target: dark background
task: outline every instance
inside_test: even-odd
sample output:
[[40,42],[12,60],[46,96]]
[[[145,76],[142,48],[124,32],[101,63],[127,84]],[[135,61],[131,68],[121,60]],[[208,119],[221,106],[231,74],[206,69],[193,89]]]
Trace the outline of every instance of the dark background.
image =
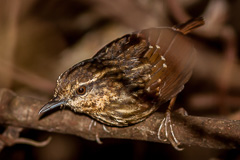
[[[219,0],[105,0],[28,0],[21,1],[7,0],[0,0],[0,87],[10,89],[22,96],[33,97],[47,102],[51,97],[57,77],[68,68],[78,62],[91,57],[107,43],[127,33],[148,27],[171,26],[185,21],[190,17],[205,16],[206,26],[189,35],[198,50],[199,58],[192,77],[178,97],[175,108],[184,107],[191,115],[215,117],[221,117],[231,119],[240,119],[240,85],[239,78],[240,74],[238,44],[240,25],[239,17],[240,13],[240,1],[234,0],[229,1]],[[25,129],[20,136],[41,141],[52,135],[52,140],[50,144],[42,148],[38,148],[22,144],[4,148],[0,154],[0,160],[12,160],[35,159],[39,160],[92,159],[182,159],[207,159],[211,160],[226,159],[240,160],[239,149],[231,150],[219,150],[195,147],[185,147],[184,151],[178,152],[170,145],[150,142],[114,139],[102,139],[103,144],[99,145],[95,142],[86,140],[75,136],[49,133],[41,131]],[[4,130],[5,126],[1,126],[0,131]],[[206,62],[200,57],[205,57]]]

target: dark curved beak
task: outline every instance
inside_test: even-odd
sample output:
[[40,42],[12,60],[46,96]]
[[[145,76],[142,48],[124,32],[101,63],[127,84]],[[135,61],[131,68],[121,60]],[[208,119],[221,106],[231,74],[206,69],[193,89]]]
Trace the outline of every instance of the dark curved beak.
[[58,101],[53,100],[51,101],[50,101],[46,104],[40,109],[38,114],[40,115],[53,109],[60,106],[65,104],[66,102],[64,100]]

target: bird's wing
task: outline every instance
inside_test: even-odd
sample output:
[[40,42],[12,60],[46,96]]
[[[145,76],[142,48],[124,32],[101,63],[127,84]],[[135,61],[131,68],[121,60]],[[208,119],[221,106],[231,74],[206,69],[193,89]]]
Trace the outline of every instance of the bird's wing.
[[142,95],[153,100],[157,100],[161,103],[165,102],[177,95],[183,88],[185,83],[189,80],[192,72],[195,56],[195,50],[190,40],[184,34],[189,32],[192,29],[203,24],[202,18],[186,22],[178,27],[166,28],[152,28],[143,30],[126,35],[113,41],[100,50],[93,58],[99,61],[105,61],[113,64],[123,71],[124,77],[122,80],[129,90],[137,96]]

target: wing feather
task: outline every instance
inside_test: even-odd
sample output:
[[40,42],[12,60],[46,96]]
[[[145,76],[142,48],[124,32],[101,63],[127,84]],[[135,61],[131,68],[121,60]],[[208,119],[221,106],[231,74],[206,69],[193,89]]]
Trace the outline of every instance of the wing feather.
[[[194,21],[190,21],[191,24],[185,23],[184,25],[181,25],[179,29],[175,28],[152,28],[143,30],[126,35],[113,41],[100,50],[93,58],[94,59],[100,61],[104,61],[105,65],[114,65],[122,70],[123,76],[124,77],[123,82],[131,92],[138,97],[140,93],[143,97],[147,97],[160,104],[165,102],[177,95],[184,87],[184,85],[189,79],[191,75],[195,58],[195,50],[189,38],[184,35],[186,33],[196,26],[191,23]],[[197,20],[200,22],[195,25],[202,23],[200,19]],[[105,63],[109,62],[109,64]]]

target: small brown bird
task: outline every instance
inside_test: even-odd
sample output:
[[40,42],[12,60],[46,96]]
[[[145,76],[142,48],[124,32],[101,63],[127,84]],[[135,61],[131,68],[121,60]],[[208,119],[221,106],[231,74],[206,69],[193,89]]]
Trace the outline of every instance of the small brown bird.
[[94,56],[90,59],[85,60],[75,65],[60,75],[58,79],[53,98],[45,105],[40,109],[39,114],[44,113],[52,109],[63,105],[68,106],[76,112],[87,114],[96,120],[106,125],[122,127],[141,122],[158,109],[164,103],[171,100],[165,117],[159,130],[165,125],[166,137],[176,149],[180,150],[179,143],[175,137],[172,128],[170,115],[170,111],[174,103],[176,95],[184,89],[184,84],[188,81],[191,75],[194,63],[195,55],[195,50],[191,42],[185,35],[193,29],[205,24],[202,18],[195,18],[183,24],[173,27],[163,27],[146,29],[128,34],[111,42],[104,47]]

